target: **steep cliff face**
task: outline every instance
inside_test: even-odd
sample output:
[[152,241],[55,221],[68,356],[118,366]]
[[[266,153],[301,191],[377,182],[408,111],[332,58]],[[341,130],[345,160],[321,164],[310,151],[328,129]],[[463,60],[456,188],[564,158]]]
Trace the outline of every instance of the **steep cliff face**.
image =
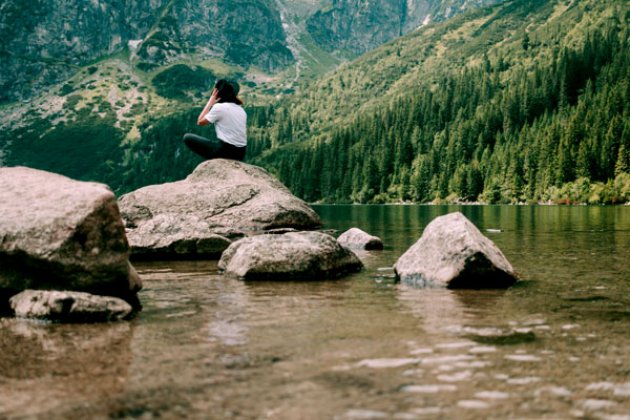
[[337,50],[360,54],[375,48],[386,42],[411,31],[422,25],[432,21],[440,21],[472,8],[501,2],[503,0],[333,0],[331,5],[318,11],[309,18],[307,24],[307,29],[316,42],[323,48],[329,51]]
[[272,72],[284,67],[293,61],[293,57],[286,45],[286,40],[279,13],[275,4],[269,0],[205,0],[199,1],[182,0],[172,2],[164,9],[162,17],[143,43],[138,53],[142,60],[160,65],[184,55],[198,54],[205,57],[220,57],[231,63],[240,65],[246,68],[253,65]]
[[41,0],[26,2],[19,0],[6,0],[0,4],[0,103],[28,98],[44,87],[66,79],[80,66],[107,55],[123,50],[131,40],[134,46],[139,46],[138,55],[147,65],[162,65],[191,54],[199,58],[218,57],[243,66],[256,65],[267,71],[274,71],[290,63],[294,58],[288,49],[278,10],[272,0],[133,0]]
[[41,0],[26,2],[19,0],[7,0],[0,4],[0,103],[31,96],[41,88],[66,78],[75,71],[75,66],[84,64],[125,47],[128,40],[141,38],[155,22],[157,13],[168,0],[139,0],[135,1],[115,0]]

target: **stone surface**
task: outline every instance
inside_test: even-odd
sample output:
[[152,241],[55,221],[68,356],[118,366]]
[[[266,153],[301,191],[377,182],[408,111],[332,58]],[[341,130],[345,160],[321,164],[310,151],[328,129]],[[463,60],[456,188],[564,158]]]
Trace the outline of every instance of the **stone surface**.
[[200,258],[204,257],[217,258],[232,242],[225,237],[212,232],[207,222],[194,216],[182,214],[178,215],[170,214],[160,214],[143,223],[137,228],[130,231],[134,259],[159,259]]
[[232,244],[223,254],[219,262],[218,267],[227,274],[248,280],[304,280],[330,278],[338,277],[348,273],[360,271],[363,265],[352,251],[342,247],[332,236],[319,232],[299,232],[274,235],[261,235],[242,239]]
[[343,246],[352,249],[361,249],[368,250],[383,249],[383,242],[379,237],[371,235],[357,228],[351,228],[340,235],[336,240]]
[[[120,197],[120,208],[128,229],[127,234],[133,253],[149,255],[153,249],[187,257],[211,247],[213,252],[221,247],[226,248],[228,244],[216,237],[217,232],[242,232],[255,233],[280,228],[312,229],[320,226],[319,217],[306,203],[291,194],[287,188],[261,168],[233,160],[215,159],[201,163],[185,180],[164,184],[145,187]],[[179,254],[174,250],[179,246],[185,248],[187,252]]]
[[518,280],[511,265],[496,245],[482,234],[463,214],[456,212],[435,219],[427,225],[420,239],[399,258],[394,267],[397,277],[404,283],[422,287],[477,288],[499,288],[508,287]]
[[121,297],[135,306],[139,305],[136,294],[141,287],[140,279],[128,260],[129,249],[115,195],[103,184],[75,181],[59,175],[23,167],[10,168],[0,168],[0,283],[0,290],[4,290],[3,295],[14,294],[26,289],[43,289],[83,291],[96,294]]
[[65,322],[103,322],[120,320],[130,315],[133,311],[132,307],[122,299],[106,296],[98,296],[82,292],[31,290],[26,290],[14,296],[10,300],[11,307],[17,317],[49,320]]

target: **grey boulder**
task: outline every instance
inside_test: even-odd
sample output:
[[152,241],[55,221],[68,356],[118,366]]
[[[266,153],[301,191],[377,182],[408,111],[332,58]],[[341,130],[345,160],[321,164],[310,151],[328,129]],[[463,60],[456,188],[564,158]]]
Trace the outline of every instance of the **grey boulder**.
[[354,253],[338,244],[334,237],[320,232],[299,232],[273,235],[261,235],[242,239],[233,243],[223,254],[218,264],[219,269],[230,275],[247,280],[305,280],[335,278],[350,273],[360,271],[363,265]]
[[133,241],[133,259],[161,259],[198,258],[205,257],[218,258],[221,254],[231,243],[229,239],[213,232],[205,221],[193,215],[177,214],[159,214],[134,229],[129,230],[129,235]]
[[129,248],[115,195],[106,185],[72,180],[63,176],[43,171],[22,167],[0,168],[0,285],[2,296],[8,297],[26,289],[70,290],[119,297],[139,308],[136,292],[141,288],[141,280],[129,262]]
[[399,258],[394,267],[397,278],[404,283],[422,287],[473,288],[502,288],[509,287],[517,281],[517,277],[511,265],[496,245],[486,237],[461,213],[455,212],[435,219],[427,225],[420,239]]
[[67,322],[100,322],[115,321],[123,319],[131,314],[133,310],[131,306],[122,299],[106,296],[98,296],[82,292],[60,291],[26,290],[10,298],[10,305],[17,317]]
[[352,249],[371,250],[378,250],[383,249],[383,242],[379,237],[371,235],[357,228],[351,228],[340,235],[336,240],[344,247]]
[[[204,252],[212,242],[212,253],[219,250],[217,234],[224,232],[243,232],[251,234],[278,228],[291,228],[305,230],[318,228],[321,224],[319,217],[305,202],[292,195],[286,187],[262,168],[233,160],[213,159],[202,163],[184,180],[163,184],[144,187],[121,197],[119,201],[122,215],[127,227],[127,233],[133,254],[149,255],[154,251],[159,254],[169,253],[173,256],[190,257]],[[177,253],[177,248],[185,248],[187,252]],[[229,243],[224,242],[222,252]]]

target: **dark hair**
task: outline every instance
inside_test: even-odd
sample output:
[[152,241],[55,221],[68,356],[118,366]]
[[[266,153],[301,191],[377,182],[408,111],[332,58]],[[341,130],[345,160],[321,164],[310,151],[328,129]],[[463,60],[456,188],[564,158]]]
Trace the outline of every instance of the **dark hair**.
[[231,102],[240,105],[244,104],[237,96],[240,89],[238,83],[234,81],[230,81],[223,79],[221,79],[216,82],[215,87],[218,91],[218,95],[220,99],[219,103]]

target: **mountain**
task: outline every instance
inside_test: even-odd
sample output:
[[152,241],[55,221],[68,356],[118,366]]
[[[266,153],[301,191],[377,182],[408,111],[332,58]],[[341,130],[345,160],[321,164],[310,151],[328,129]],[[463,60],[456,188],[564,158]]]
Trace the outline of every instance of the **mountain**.
[[107,59],[113,55],[128,55],[136,70],[148,72],[176,63],[184,62],[202,65],[210,60],[237,67],[252,80],[258,80],[262,71],[264,80],[274,80],[272,89],[290,89],[305,76],[310,78],[338,66],[347,51],[356,54],[371,49],[435,17],[440,19],[491,1],[437,0],[410,0],[401,8],[398,0],[382,0],[374,2],[357,2],[335,1],[332,6],[321,0],[141,0],[132,2],[125,0],[43,0],[36,2],[5,0],[0,5],[0,104],[36,97],[49,87],[67,80],[84,67]]
[[278,71],[295,61],[288,47],[278,9],[272,0],[148,0],[131,1],[117,0],[43,0],[36,2],[24,2],[20,0],[7,0],[0,3],[0,54],[0,104],[36,96],[42,89],[68,79],[82,67],[115,53],[131,50],[136,65],[142,70],[148,70],[182,60],[197,62],[215,58],[247,68],[253,65],[269,72]]
[[498,3],[503,0],[369,0],[333,0],[331,4],[319,10],[308,18],[307,25],[307,30],[313,38],[320,46],[328,51],[350,52],[355,55],[361,54],[371,50],[395,38],[403,35],[431,22],[443,21],[458,14],[482,6]]
[[258,155],[253,161],[270,169],[298,195],[309,201],[340,202],[424,202],[483,201],[492,203],[553,202],[617,203],[630,201],[630,9],[626,1],[564,1],[514,0],[461,15],[440,24],[427,26],[372,51],[318,80],[291,100],[279,103],[259,122],[260,129],[252,130],[252,148]]

